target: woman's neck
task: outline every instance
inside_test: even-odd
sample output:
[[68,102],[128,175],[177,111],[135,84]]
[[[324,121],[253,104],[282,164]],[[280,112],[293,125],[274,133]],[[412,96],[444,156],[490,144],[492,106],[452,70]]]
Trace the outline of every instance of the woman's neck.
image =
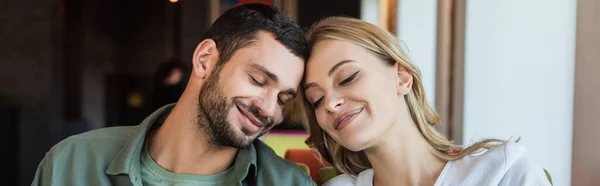
[[420,133],[416,126],[409,116],[407,117],[400,117],[390,130],[386,130],[386,132],[373,147],[366,149],[365,152],[374,170],[374,174],[373,183],[375,186],[380,185],[434,185],[438,177],[444,168],[446,161],[439,159],[430,151],[428,143]]

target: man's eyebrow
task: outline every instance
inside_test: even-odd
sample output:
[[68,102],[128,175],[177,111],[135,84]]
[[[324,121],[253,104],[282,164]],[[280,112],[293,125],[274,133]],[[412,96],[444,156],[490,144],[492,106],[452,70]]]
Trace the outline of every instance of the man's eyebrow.
[[270,79],[274,82],[276,83],[280,82],[278,80],[278,76],[274,74],[268,70],[263,66],[255,63],[254,63],[250,65],[250,66],[255,69],[262,72],[263,73]]

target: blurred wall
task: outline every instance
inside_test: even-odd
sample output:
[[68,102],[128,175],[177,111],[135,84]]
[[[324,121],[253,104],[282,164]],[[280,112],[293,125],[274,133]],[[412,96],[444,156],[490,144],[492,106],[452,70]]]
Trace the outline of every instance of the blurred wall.
[[19,106],[20,111],[18,124],[19,130],[20,149],[16,152],[11,149],[2,149],[2,153],[18,153],[20,159],[12,161],[18,161],[20,165],[18,168],[6,168],[21,173],[19,179],[23,185],[30,184],[37,165],[47,150],[60,139],[63,113],[62,103],[63,99],[62,95],[63,81],[62,77],[63,67],[60,50],[62,45],[60,29],[62,24],[60,8],[56,1],[28,0],[4,0],[0,4],[0,94],[6,94],[12,97]]
[[[435,105],[436,65],[437,25],[437,0],[397,0],[397,36],[401,42],[403,48],[411,61],[418,67],[421,72],[423,84],[428,100],[431,105]],[[360,19],[381,27],[379,19],[380,13],[380,0],[361,0]]]
[[207,30],[211,23],[209,21],[209,14],[208,9],[210,1],[197,1],[193,0],[191,1],[180,1],[181,5],[181,17],[179,18],[181,22],[180,29],[181,27],[180,41],[181,53],[177,54],[177,56],[184,61],[191,67],[192,63],[192,57],[193,53],[197,46],[201,41],[205,31]]
[[437,13],[437,0],[398,0],[397,35],[401,42],[409,58],[421,71],[423,85],[429,102],[431,105],[435,105],[436,65],[436,61]]
[[[19,149],[2,149],[2,153],[19,153],[19,168],[5,167],[9,170],[19,172],[19,184],[8,181],[8,185],[30,185],[38,164],[50,147],[68,135],[106,126],[108,121],[106,110],[118,110],[108,106],[119,100],[106,93],[111,84],[108,77],[124,75],[137,77],[144,80],[150,80],[159,63],[174,55],[167,48],[172,46],[167,44],[174,36],[166,35],[173,20],[167,20],[168,1],[160,0],[132,0],[128,1],[106,0],[91,0],[87,1],[71,0],[9,0],[0,2],[0,94],[4,97],[9,96],[20,109],[18,126],[20,132],[16,135],[19,140]],[[150,81],[138,83],[149,85]]]
[[466,19],[465,64],[463,143],[468,144],[483,137],[495,137],[503,139],[521,137],[520,144],[525,145],[532,159],[550,172],[555,185],[569,185],[571,181],[571,158],[573,127],[573,83],[575,59],[576,0],[555,1],[535,0],[530,1],[508,0],[506,1],[466,1]]
[[573,145],[572,185],[600,185],[600,144],[600,135],[597,134],[600,130],[600,73],[597,72],[600,68],[600,21],[600,3],[596,0],[578,0],[577,33],[575,73],[573,136]]
[[360,18],[361,2],[360,0],[329,0],[325,1],[319,0],[298,0],[297,3],[298,11],[297,9],[298,18],[297,22],[301,27],[306,28],[310,27],[312,24],[321,19],[328,16],[347,16],[351,17]]
[[360,18],[365,21],[379,26],[379,0],[361,0]]

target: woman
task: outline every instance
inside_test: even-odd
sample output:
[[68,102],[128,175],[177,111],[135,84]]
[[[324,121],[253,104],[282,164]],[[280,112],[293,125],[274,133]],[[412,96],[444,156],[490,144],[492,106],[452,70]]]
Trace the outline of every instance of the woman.
[[409,61],[401,48],[397,39],[389,33],[369,23],[354,18],[329,17],[314,25],[309,35],[312,48],[310,57],[306,65],[305,78],[302,83],[305,98],[304,102],[310,134],[306,144],[319,150],[323,158],[344,174],[336,177],[324,185],[550,185],[542,168],[528,159],[525,148],[515,143],[489,139],[478,142],[469,147],[462,148],[454,144],[435,130],[434,126],[440,123],[438,113],[427,103],[418,69]]

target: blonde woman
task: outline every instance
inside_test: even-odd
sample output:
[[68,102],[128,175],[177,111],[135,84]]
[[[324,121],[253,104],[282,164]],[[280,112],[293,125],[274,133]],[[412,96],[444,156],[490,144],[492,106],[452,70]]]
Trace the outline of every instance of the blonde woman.
[[530,160],[524,147],[515,143],[491,139],[478,142],[464,148],[455,145],[435,130],[434,126],[440,123],[438,113],[427,103],[418,69],[407,58],[401,48],[398,40],[388,32],[366,22],[354,18],[331,17],[323,20],[314,25],[309,35],[312,48],[310,57],[306,65],[305,77],[302,83],[305,99],[304,106],[308,119],[310,135],[306,143],[319,150],[323,158],[344,174],[331,179],[324,185],[504,185],[550,185],[542,168]]

